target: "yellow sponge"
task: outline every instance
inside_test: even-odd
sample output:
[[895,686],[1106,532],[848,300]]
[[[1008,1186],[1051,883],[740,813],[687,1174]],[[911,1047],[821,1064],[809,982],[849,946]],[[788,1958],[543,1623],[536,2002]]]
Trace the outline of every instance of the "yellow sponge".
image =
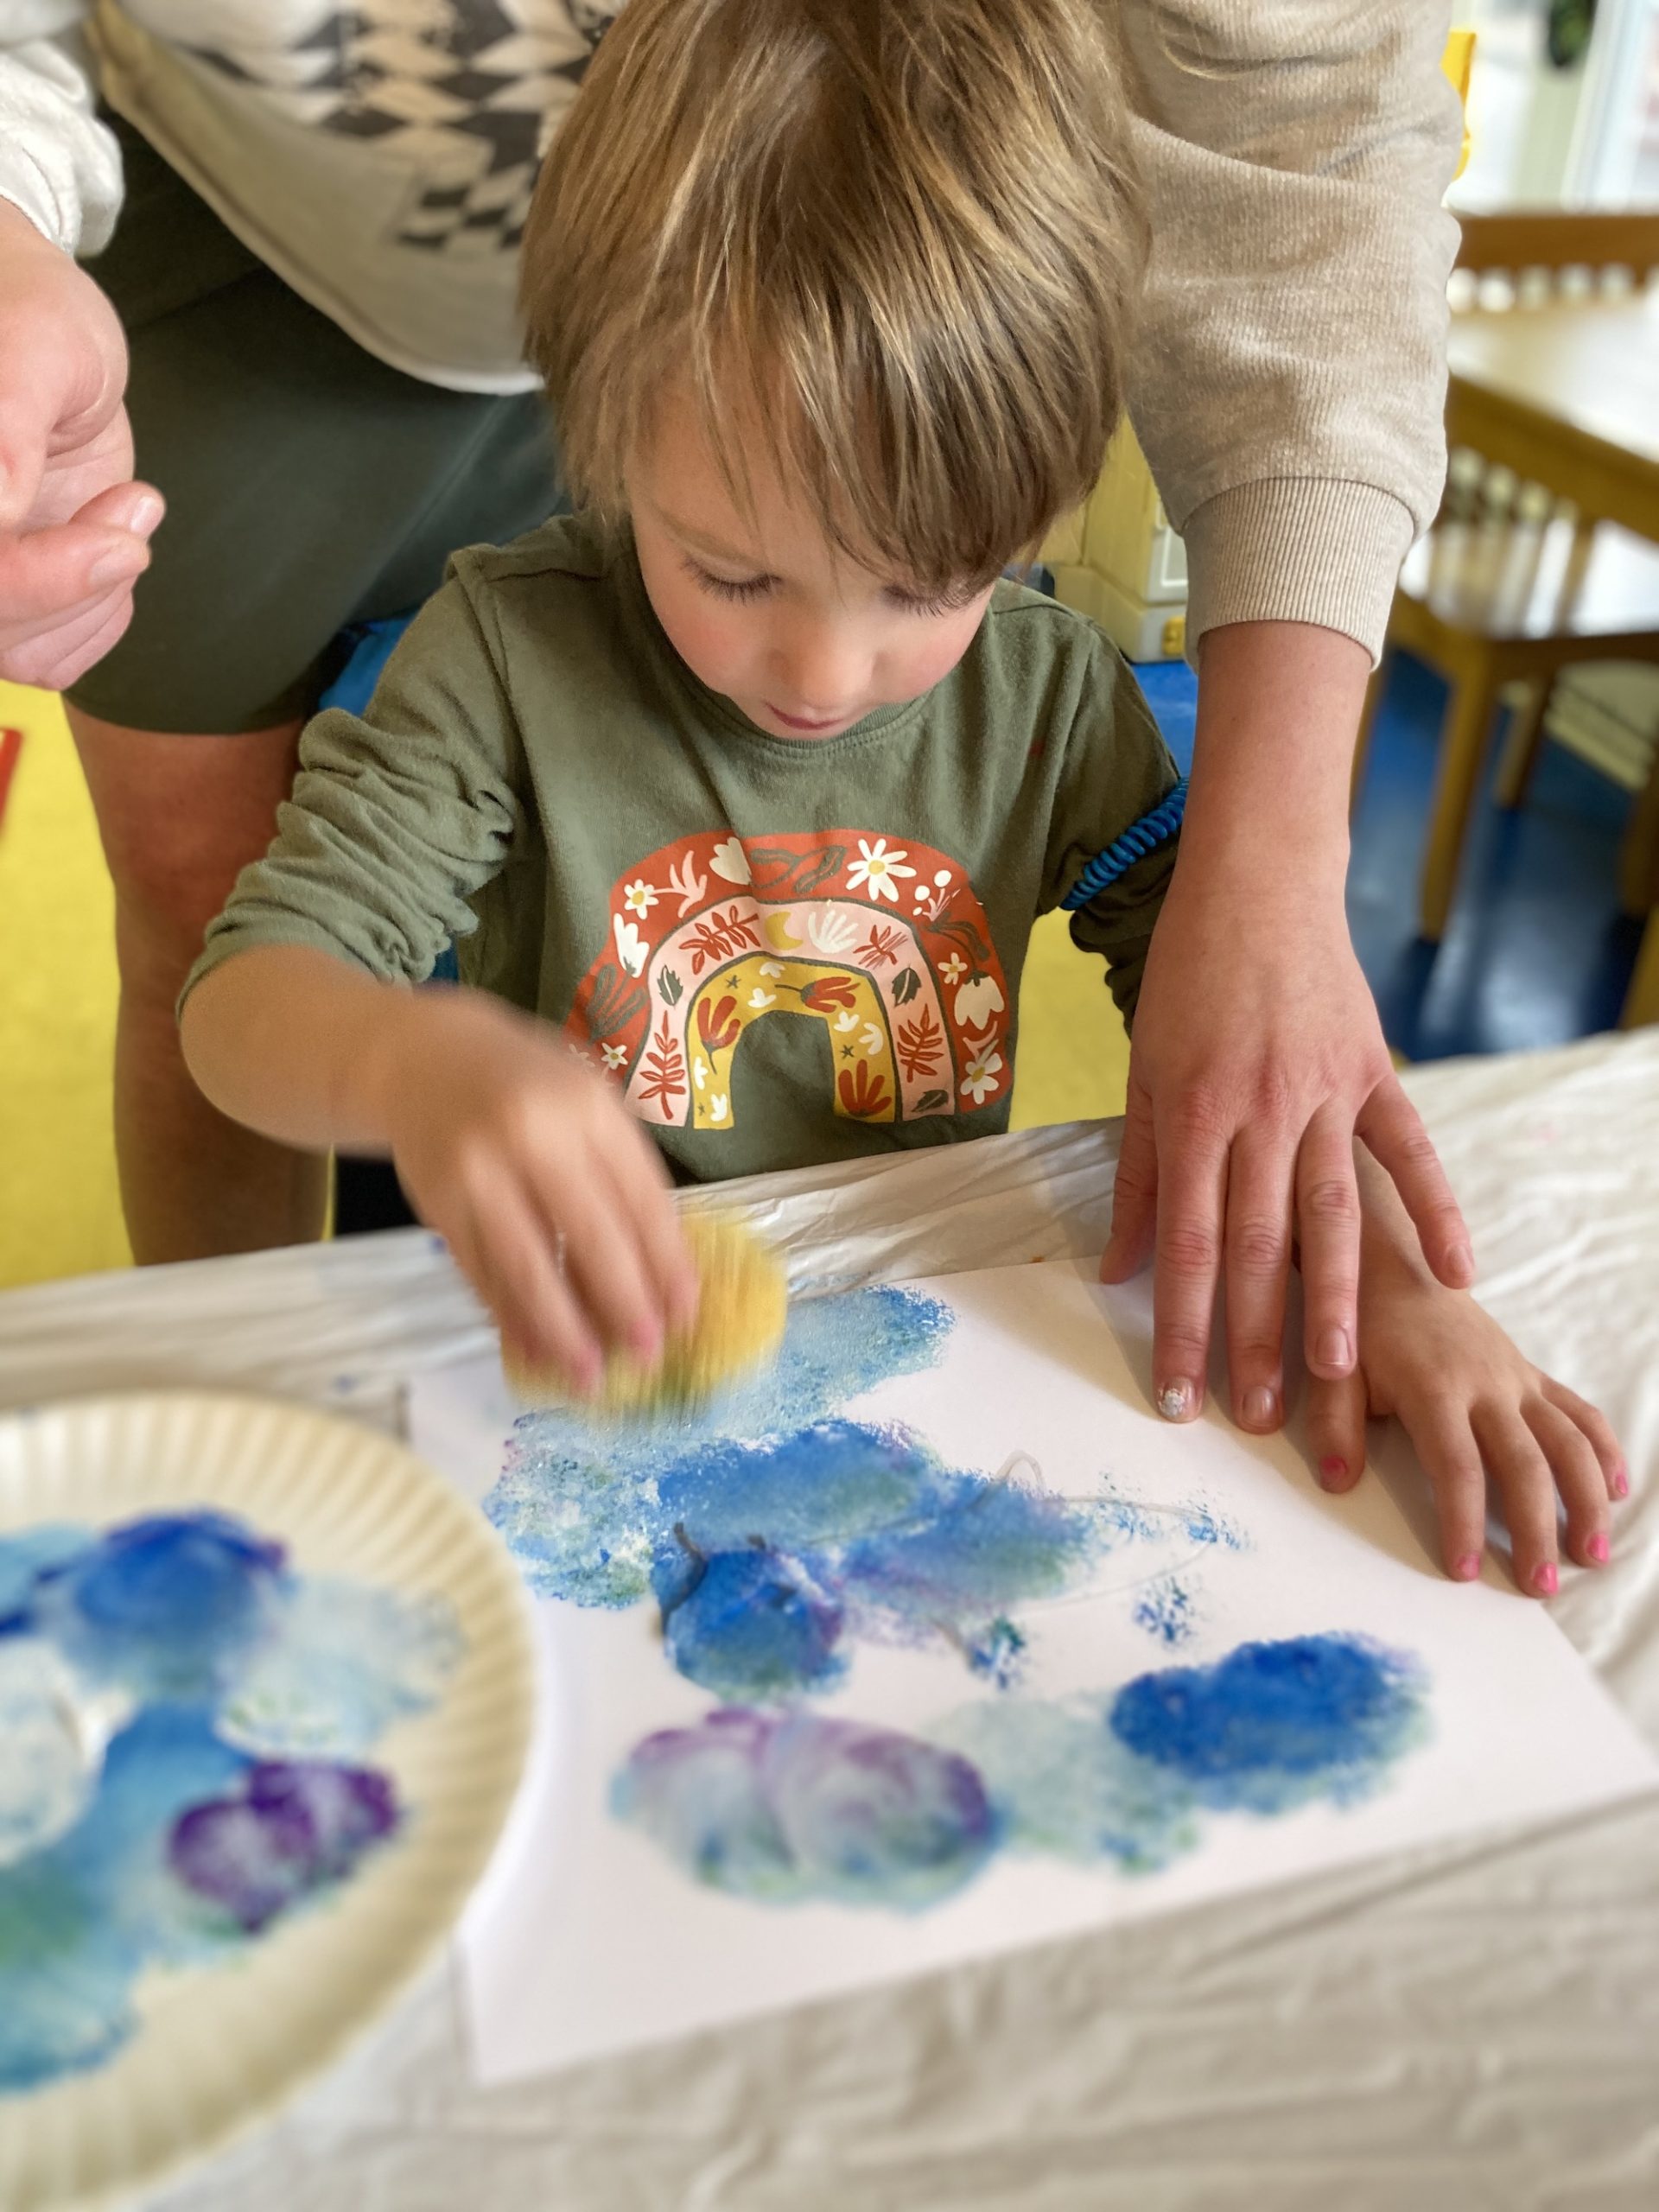
[[659,1364],[649,1370],[630,1354],[612,1354],[595,1397],[577,1402],[558,1374],[527,1368],[509,1355],[505,1359],[506,1377],[516,1395],[528,1407],[572,1407],[610,1415],[645,1417],[699,1407],[727,1384],[774,1359],[785,1332],[786,1283],[777,1261],[741,1222],[728,1215],[688,1215],[681,1225],[701,1282],[697,1313],[690,1329],[670,1336]]

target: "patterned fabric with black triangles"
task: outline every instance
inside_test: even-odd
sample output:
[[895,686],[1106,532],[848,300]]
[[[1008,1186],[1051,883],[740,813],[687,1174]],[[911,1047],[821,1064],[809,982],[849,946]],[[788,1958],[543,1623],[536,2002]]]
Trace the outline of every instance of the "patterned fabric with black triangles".
[[[233,79],[277,96],[296,118],[327,130],[381,143],[388,153],[415,162],[451,156],[460,145],[475,149],[474,175],[423,189],[398,232],[399,242],[435,251],[517,247],[551,114],[580,81],[594,47],[622,1],[565,0],[537,6],[533,0],[364,0],[356,7],[332,8],[284,44],[225,36],[184,49]],[[267,8],[268,22],[284,11]]]
[[516,258],[540,161],[622,0],[90,0],[103,92],[269,265],[369,350],[415,376],[465,391],[509,391],[531,388],[515,314]]

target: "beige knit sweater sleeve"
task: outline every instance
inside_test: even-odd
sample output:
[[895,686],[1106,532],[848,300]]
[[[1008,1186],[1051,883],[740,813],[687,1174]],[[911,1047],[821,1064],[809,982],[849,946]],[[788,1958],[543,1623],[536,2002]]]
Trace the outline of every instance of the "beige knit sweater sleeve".
[[1461,142],[1458,99],[1439,67],[1448,12],[1437,0],[1122,0],[1120,11],[1154,232],[1148,296],[1130,385],[1130,413],[1173,523],[1185,535],[1191,580],[1189,640],[1221,624],[1274,618],[1323,625],[1379,651],[1398,566],[1412,538],[1432,518],[1443,479],[1446,287],[1457,230],[1440,206]]

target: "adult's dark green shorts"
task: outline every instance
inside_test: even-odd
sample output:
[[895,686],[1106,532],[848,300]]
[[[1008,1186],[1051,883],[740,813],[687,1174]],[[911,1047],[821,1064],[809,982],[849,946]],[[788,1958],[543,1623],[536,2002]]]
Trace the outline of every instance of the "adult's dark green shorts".
[[438,584],[447,555],[464,543],[511,539],[562,505],[546,404],[537,393],[504,397],[454,393],[404,375],[372,357],[267,269],[133,129],[113,118],[125,159],[128,194],[111,246],[86,265],[118,307],[132,358],[128,397],[139,475],[160,487],[168,504],[127,632],[109,654],[69,689],[71,701],[89,714],[129,728],[173,733],[235,733],[267,728],[309,712],[340,664],[339,634],[352,623],[397,614],[418,605]]

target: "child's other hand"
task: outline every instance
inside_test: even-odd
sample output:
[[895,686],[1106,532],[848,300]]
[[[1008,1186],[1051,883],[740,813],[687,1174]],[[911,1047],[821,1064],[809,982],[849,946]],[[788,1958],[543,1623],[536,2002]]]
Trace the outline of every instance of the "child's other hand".
[[462,1270],[493,1313],[509,1345],[531,1367],[555,1366],[577,1392],[597,1386],[607,1349],[625,1350],[649,1363],[659,1356],[668,1331],[689,1324],[696,1308],[696,1281],[671,1203],[670,1179],[653,1143],[610,1088],[575,1058],[557,1033],[477,993],[458,990],[423,994],[419,1022],[407,1024],[383,1079],[391,1153],[408,1195],[423,1219],[444,1236]]
[[1489,1482],[1498,1497],[1511,1537],[1515,1579],[1522,1592],[1553,1597],[1558,1586],[1558,1505],[1565,1508],[1567,1552],[1582,1566],[1603,1566],[1609,1557],[1609,1499],[1624,1497],[1629,1483],[1613,1430],[1598,1409],[1526,1361],[1503,1330],[1466,1293],[1447,1290],[1433,1281],[1421,1258],[1373,1234],[1368,1217],[1360,1291],[1358,1372],[1339,1380],[1309,1380],[1308,1434],[1322,1484],[1335,1492],[1352,1487],[1364,1465],[1366,1414],[1399,1416],[1427,1474],[1438,1507],[1444,1565],[1453,1579],[1472,1580],[1479,1571],[1484,1545]]

